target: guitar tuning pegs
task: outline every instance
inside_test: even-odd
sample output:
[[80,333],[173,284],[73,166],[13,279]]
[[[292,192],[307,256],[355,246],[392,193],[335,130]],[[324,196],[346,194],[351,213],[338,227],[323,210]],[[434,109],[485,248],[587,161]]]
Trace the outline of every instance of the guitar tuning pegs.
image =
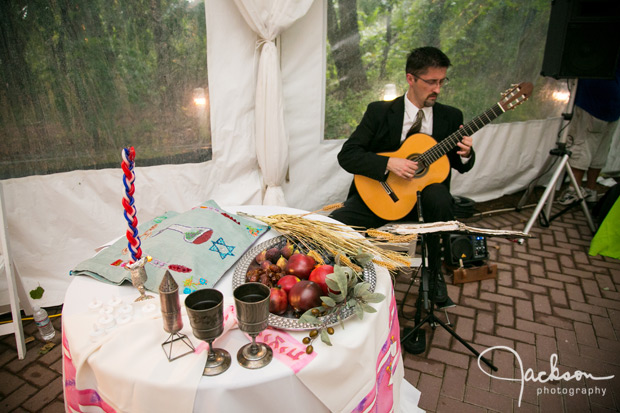
[[506,98],[509,94],[513,93],[514,91],[518,89],[518,84],[512,84],[510,88],[501,93],[502,98]]

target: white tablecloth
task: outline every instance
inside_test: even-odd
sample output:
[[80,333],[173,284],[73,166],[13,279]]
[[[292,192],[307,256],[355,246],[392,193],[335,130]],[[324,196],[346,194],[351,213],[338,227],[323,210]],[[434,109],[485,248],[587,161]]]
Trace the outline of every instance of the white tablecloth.
[[[396,411],[411,412],[418,408],[419,392],[404,380],[404,371],[397,334],[398,326],[390,277],[385,269],[377,268],[377,291],[386,295],[386,301],[374,305],[378,313],[365,314],[363,321],[354,317],[346,321],[344,330],[336,325],[331,348],[318,340],[314,344],[316,357],[297,373],[276,358],[265,368],[254,370],[243,369],[236,361],[237,350],[248,342],[248,338],[235,327],[216,340],[214,345],[228,350],[232,358],[231,367],[222,375],[211,377],[200,376],[206,357],[205,352],[193,353],[169,363],[160,345],[168,337],[163,328],[157,293],[153,300],[132,304],[134,316],[132,323],[117,326],[102,337],[91,339],[90,332],[100,314],[88,309],[96,299],[103,304],[116,300],[122,305],[133,303],[139,292],[131,285],[114,286],[81,276],[74,279],[67,292],[63,309],[63,332],[65,352],[65,398],[68,412],[72,409],[85,411],[176,412],[234,412],[257,411],[287,412],[356,411],[370,406],[370,411],[388,411],[385,402]],[[260,206],[226,207],[229,212],[243,211],[257,215],[305,212],[288,208]],[[215,286],[225,297],[225,304],[232,304],[232,268]],[[183,304],[186,296],[181,294],[184,327],[182,331],[191,339],[195,346],[201,343],[192,335]],[[300,342],[307,333],[287,331],[290,336]],[[278,235],[275,231],[270,231],[258,240],[259,243]],[[379,381],[374,379],[385,371],[389,380]],[[396,325],[390,329],[389,319],[396,320]],[[389,401],[381,384],[390,392]],[[329,219],[321,216],[312,219]]]

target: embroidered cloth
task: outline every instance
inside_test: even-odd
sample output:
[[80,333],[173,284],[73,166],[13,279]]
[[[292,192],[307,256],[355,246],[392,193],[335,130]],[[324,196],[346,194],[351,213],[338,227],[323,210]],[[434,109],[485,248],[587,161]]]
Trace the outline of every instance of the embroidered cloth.
[[[221,277],[269,227],[225,211],[213,201],[208,201],[203,204],[185,213],[170,211],[138,227],[141,241],[143,254],[152,257],[151,261],[145,264],[147,279],[144,285],[147,290],[156,292],[166,271],[169,270],[183,294],[188,294],[197,289],[212,288]],[[72,275],[88,275],[102,281],[119,284],[126,280],[131,282],[131,272],[124,267],[132,259],[127,247],[127,240],[123,237],[95,256],[77,265],[72,271]]]

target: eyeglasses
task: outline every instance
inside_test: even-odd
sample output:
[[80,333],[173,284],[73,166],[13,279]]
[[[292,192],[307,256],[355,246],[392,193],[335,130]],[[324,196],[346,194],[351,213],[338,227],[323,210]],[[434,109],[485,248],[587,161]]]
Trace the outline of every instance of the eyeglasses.
[[420,80],[431,86],[437,86],[437,85],[441,87],[445,85],[449,82],[449,78],[448,77],[441,79],[432,79],[428,80],[412,74],[412,76]]

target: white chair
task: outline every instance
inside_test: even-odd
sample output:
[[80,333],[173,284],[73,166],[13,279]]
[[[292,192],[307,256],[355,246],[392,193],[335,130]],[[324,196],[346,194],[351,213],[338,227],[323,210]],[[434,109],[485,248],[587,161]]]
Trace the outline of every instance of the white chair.
[[[17,350],[19,359],[24,359],[26,352],[26,348],[21,317],[20,295],[22,295],[22,299],[25,306],[30,307],[30,303],[25,297],[25,293],[10,254],[10,249],[8,233],[8,223],[5,208],[4,196],[2,182],[0,182],[0,242],[2,255],[0,257],[0,273],[4,272],[6,276],[12,316],[11,322],[0,325],[0,335],[15,334]],[[21,294],[17,294],[19,289]]]

